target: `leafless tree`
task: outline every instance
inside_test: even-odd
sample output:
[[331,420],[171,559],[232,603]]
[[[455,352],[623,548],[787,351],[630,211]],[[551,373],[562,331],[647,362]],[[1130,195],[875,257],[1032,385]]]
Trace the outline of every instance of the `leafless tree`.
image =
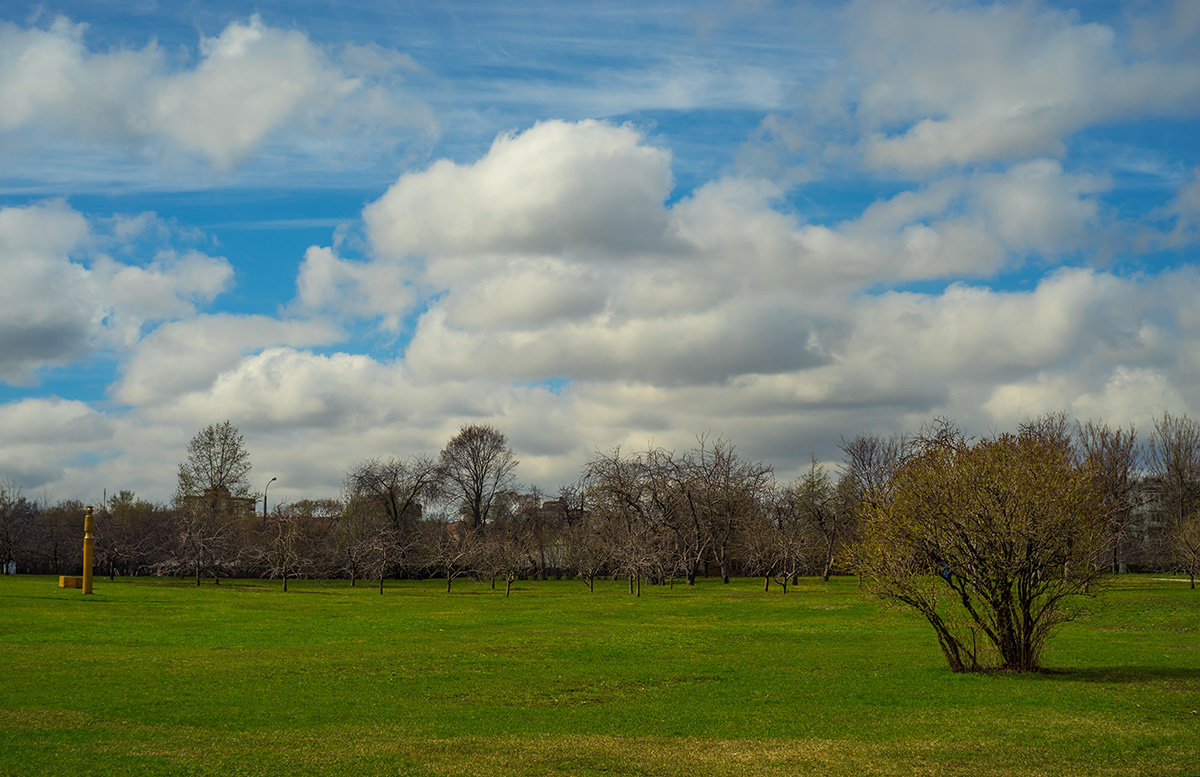
[[82,566],[82,548],[84,504],[78,500],[65,500],[40,511],[33,523],[32,534],[34,544],[37,549],[41,568],[57,575],[72,573]]
[[1158,482],[1158,512],[1162,527],[1162,559],[1188,574],[1193,589],[1200,570],[1200,423],[1184,415],[1178,417],[1165,412],[1156,422],[1148,447],[1148,460],[1151,472]]
[[1111,572],[1126,573],[1126,542],[1133,522],[1135,508],[1140,504],[1139,475],[1141,456],[1133,426],[1126,430],[1119,427],[1114,429],[1103,423],[1089,420],[1085,423],[1078,423],[1075,435],[1083,461],[1090,468],[1100,494],[1106,516],[1111,548]]
[[250,491],[249,476],[251,468],[249,454],[245,447],[243,436],[231,422],[226,421],[203,428],[190,441],[185,459],[179,466],[175,505],[177,524],[177,552],[182,563],[193,568],[199,586],[201,572],[206,568],[210,569],[217,584],[223,561],[238,550],[240,536],[246,528],[242,522],[252,514],[254,500]]
[[514,472],[519,462],[507,443],[505,435],[494,427],[487,425],[465,425],[447,444],[439,457],[439,473],[450,496],[456,501],[460,514],[467,522],[469,529],[476,530],[487,522],[496,498],[502,494],[513,490]]
[[422,529],[425,536],[423,546],[427,555],[427,561],[432,568],[439,570],[446,580],[446,592],[450,593],[453,580],[472,571],[480,552],[481,539],[478,533],[469,529],[462,520],[449,521],[443,519],[427,520],[422,523]]
[[863,434],[849,440],[842,438],[840,445],[843,455],[843,476],[848,482],[855,499],[866,506],[877,505],[887,498],[893,475],[906,459],[911,449],[911,441],[903,435],[882,436],[875,434]]
[[827,472],[814,458],[808,470],[784,489],[782,496],[783,511],[796,526],[798,545],[824,582],[828,581],[834,565],[851,538],[852,516],[840,508],[837,492]]
[[35,504],[22,496],[19,489],[12,482],[0,483],[0,567],[7,569],[10,563],[15,566],[24,563],[32,538],[34,521],[40,511]]
[[681,483],[691,510],[698,509],[701,527],[706,539],[704,550],[719,564],[723,583],[728,583],[732,559],[739,534],[753,518],[762,512],[772,484],[772,470],[770,466],[740,458],[733,444],[721,437],[710,441],[707,435],[701,435],[695,448],[684,457],[683,466],[687,476]]
[[109,497],[107,504],[95,512],[96,525],[95,552],[99,563],[108,568],[110,579],[119,573],[134,575],[160,558],[170,546],[174,523],[172,514],[168,508],[137,498],[133,491],[122,490]]
[[664,535],[666,530],[657,516],[645,456],[624,454],[619,447],[607,453],[598,453],[585,465],[583,481],[589,513],[607,539],[612,572],[628,577],[630,593],[640,595],[642,578],[657,568],[666,545]]

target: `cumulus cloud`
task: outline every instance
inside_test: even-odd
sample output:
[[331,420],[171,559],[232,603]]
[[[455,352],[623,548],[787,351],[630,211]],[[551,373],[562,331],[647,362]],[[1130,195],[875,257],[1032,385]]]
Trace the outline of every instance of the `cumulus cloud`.
[[239,163],[275,134],[299,129],[307,133],[327,134],[429,122],[428,112],[414,101],[402,102],[395,89],[394,77],[412,62],[353,47],[337,54],[328,53],[300,31],[269,27],[257,14],[245,22],[233,21],[215,37],[201,37],[198,60],[191,69],[173,70],[162,52],[153,42],[141,49],[89,50],[85,44],[86,27],[59,16],[46,28],[0,24],[0,104],[7,106],[0,118],[0,131],[34,130],[92,142],[158,146],[168,151],[198,155],[225,169]]
[[98,446],[106,443],[113,435],[113,422],[83,402],[57,399],[25,399],[0,405],[0,438],[6,442],[0,452],[0,471],[28,490],[37,489],[62,477],[73,461],[84,458]]
[[0,381],[26,383],[40,366],[64,364],[87,354],[92,348],[107,344],[126,345],[136,340],[145,324],[194,313],[196,303],[208,302],[229,286],[233,271],[226,260],[193,250],[179,253],[170,248],[161,249],[150,261],[140,264],[117,260],[101,250],[102,243],[122,243],[136,236],[128,223],[118,224],[109,234],[101,236],[84,216],[58,201],[23,207],[0,208]]
[[662,237],[663,203],[671,189],[670,155],[666,151],[647,145],[638,130],[591,121],[572,123],[547,120],[519,134],[501,134],[481,161],[463,166],[443,159],[424,171],[402,176],[383,196],[364,210],[363,217],[374,250],[385,256],[527,253],[539,254],[595,250],[609,253],[631,247],[642,249]]
[[210,387],[223,372],[237,365],[244,355],[276,345],[316,345],[334,342],[341,336],[337,330],[320,321],[280,320],[269,317],[218,314],[200,316],[161,325],[139,342],[135,352],[123,367],[121,380],[115,388],[114,398],[129,405],[150,406],[162,404],[188,392]]
[[1114,29],[1097,23],[1080,23],[1074,14],[1027,5],[953,6],[918,0],[900,3],[864,0],[849,11],[858,22],[852,28],[850,55],[864,82],[857,95],[855,115],[865,131],[863,157],[871,165],[917,171],[990,160],[1059,152],[1066,137],[1092,123],[1146,116],[1194,114],[1200,102],[1200,65],[1123,54]]
[[1077,12],[1057,9],[1042,3],[947,3],[934,0],[859,0],[846,7],[841,41],[845,52],[833,76],[820,87],[806,90],[790,116],[772,115],[765,120],[743,159],[766,170],[783,165],[792,179],[807,180],[824,170],[852,166],[924,179],[945,170],[1065,155],[1071,138],[1083,128],[1155,118],[1193,117],[1200,102],[1200,58],[1196,57],[1197,16],[1190,2],[1147,4],[1129,8],[1115,23],[1084,22]]

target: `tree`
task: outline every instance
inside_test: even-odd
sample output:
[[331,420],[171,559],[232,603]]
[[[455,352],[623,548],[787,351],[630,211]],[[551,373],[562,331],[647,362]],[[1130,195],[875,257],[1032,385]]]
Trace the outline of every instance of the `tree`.
[[0,483],[0,569],[7,570],[10,564],[18,567],[25,562],[31,545],[34,522],[40,512],[36,505],[21,495],[20,491],[13,483]]
[[243,527],[242,522],[252,517],[256,500],[251,496],[249,480],[251,464],[242,436],[230,420],[204,427],[190,441],[185,460],[180,463],[175,501],[177,521],[177,551],[182,562],[194,569],[197,586],[204,567],[211,569],[215,582],[219,583],[219,567],[223,557],[235,550],[237,535]]
[[849,514],[839,507],[836,490],[825,469],[813,458],[808,470],[784,490],[783,505],[798,525],[798,530],[807,555],[815,564],[823,581],[828,582],[833,567],[848,541],[850,525]]
[[1105,518],[1092,473],[1075,461],[1069,449],[1034,433],[1006,434],[970,443],[948,424],[941,424],[918,441],[916,453],[896,470],[886,498],[867,508],[854,561],[873,594],[916,608],[932,626],[952,671],[984,669],[992,650],[1000,667],[1017,671],[1037,670],[1042,649],[1056,627],[1078,615],[1072,598],[1086,593],[1103,570],[1097,563],[1104,548]]
[[1135,429],[1112,428],[1103,423],[1090,421],[1077,424],[1076,437],[1082,457],[1091,470],[1104,507],[1111,550],[1111,570],[1114,574],[1126,572],[1126,541],[1133,523],[1134,511],[1140,502],[1138,495],[1140,456]]
[[1155,427],[1149,442],[1148,457],[1151,470],[1158,486],[1158,518],[1162,526],[1163,559],[1189,575],[1191,588],[1195,590],[1195,580],[1200,571],[1200,424],[1187,416],[1173,416],[1165,412],[1162,417],[1155,420]]
[[457,504],[459,512],[471,530],[476,530],[489,521],[496,497],[512,489],[518,459],[508,446],[505,435],[494,427],[487,425],[470,425],[463,427],[447,444],[440,454],[438,471],[445,487]]
[[32,533],[41,563],[41,568],[55,575],[72,574],[82,566],[82,530],[85,505],[78,500],[65,500],[43,510],[34,520]]
[[173,518],[168,508],[137,498],[133,491],[123,490],[109,497],[107,505],[96,512],[96,553],[99,564],[107,565],[110,579],[119,573],[132,575],[157,560],[170,543],[173,529]]
[[646,458],[641,455],[624,455],[618,446],[606,454],[597,454],[585,466],[582,482],[584,498],[595,526],[605,539],[612,572],[628,577],[630,593],[640,595],[642,577],[657,567],[667,545],[665,528],[656,516]]
[[[426,501],[438,497],[440,491],[437,463],[429,457],[417,456],[409,459],[395,458],[367,460],[354,467],[346,476],[345,487],[348,503],[352,503],[360,521],[359,528],[369,528],[377,535],[367,540],[374,567],[380,571],[380,584],[382,593],[382,579],[389,571],[406,570],[412,566],[412,552],[420,542],[419,521],[424,513]],[[387,558],[379,558],[378,553],[388,553]]]

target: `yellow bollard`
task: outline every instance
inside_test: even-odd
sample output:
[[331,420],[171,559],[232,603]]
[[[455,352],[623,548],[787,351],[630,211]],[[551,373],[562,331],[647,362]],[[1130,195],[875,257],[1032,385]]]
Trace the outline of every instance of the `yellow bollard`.
[[92,506],[87,506],[85,514],[83,561],[83,594],[87,595],[92,593],[92,582],[93,530],[93,510]]

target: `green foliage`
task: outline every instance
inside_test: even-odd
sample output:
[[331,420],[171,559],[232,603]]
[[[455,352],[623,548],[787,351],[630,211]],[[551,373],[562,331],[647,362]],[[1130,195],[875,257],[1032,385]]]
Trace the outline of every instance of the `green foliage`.
[[628,597],[623,582],[598,581],[593,594],[577,581],[519,582],[511,598],[481,582],[460,580],[448,597],[441,581],[389,582],[388,597],[344,582],[293,581],[286,596],[275,581],[241,581],[197,588],[170,579],[99,581],[92,598],[56,588],[51,578],[0,578],[0,651],[5,663],[0,696],[0,774],[178,775],[682,775],[875,774],[1070,775],[1191,774],[1200,760],[1195,699],[1200,685],[1200,601],[1181,584],[1124,576],[1096,600],[1094,618],[1068,624],[1046,653],[1049,672],[1029,675],[947,673],[931,647],[932,635],[920,617],[860,598],[853,578],[804,579],[787,595],[762,593],[756,580],[700,579],[696,588],[646,586],[641,599]]

